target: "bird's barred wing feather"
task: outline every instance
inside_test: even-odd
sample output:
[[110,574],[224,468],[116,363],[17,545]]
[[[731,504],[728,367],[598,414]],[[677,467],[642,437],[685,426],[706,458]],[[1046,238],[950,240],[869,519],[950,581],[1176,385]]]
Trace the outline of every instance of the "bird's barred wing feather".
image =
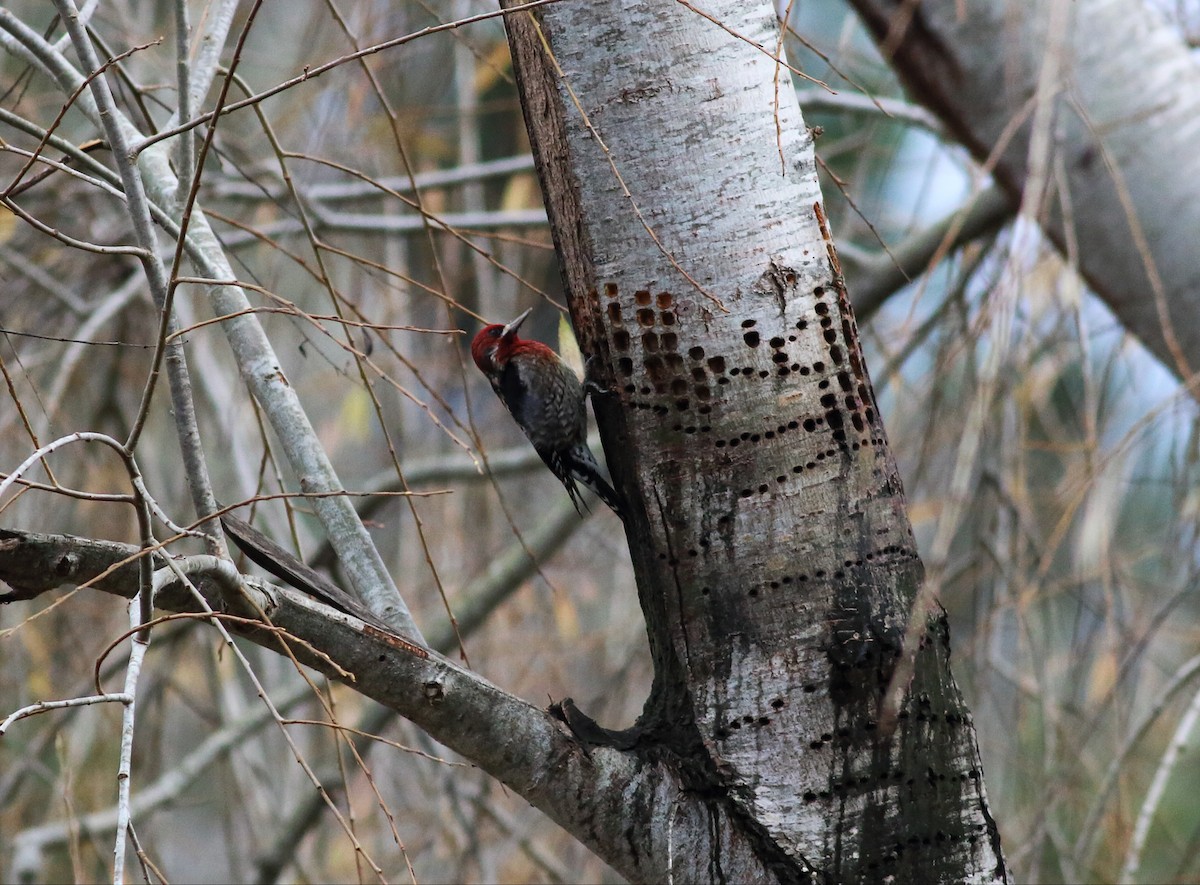
[[587,446],[585,442],[572,451],[570,469],[572,475],[598,495],[614,512],[623,517],[624,507],[622,498],[605,477]]
[[582,513],[586,506],[576,485],[577,480],[594,491],[615,513],[622,514],[621,499],[599,467],[586,442],[587,425],[585,400],[580,382],[571,369],[555,357],[538,354],[514,356],[505,366],[493,386],[546,465],[562,482],[577,509]]
[[[551,362],[538,364],[540,357],[529,360],[513,358],[500,374],[500,394],[515,419],[537,448],[547,447],[552,442],[557,447],[566,442],[572,444],[586,437],[586,415],[581,385],[569,368],[555,359]],[[536,372],[536,384],[531,377]]]

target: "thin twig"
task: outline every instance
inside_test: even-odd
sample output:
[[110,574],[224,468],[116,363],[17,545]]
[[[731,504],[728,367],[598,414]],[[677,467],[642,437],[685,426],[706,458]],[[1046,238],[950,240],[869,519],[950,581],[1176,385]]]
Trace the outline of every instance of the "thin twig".
[[85,706],[104,703],[127,703],[131,699],[125,692],[85,696],[53,701],[42,701],[17,709],[0,721],[0,736],[3,736],[11,725],[20,720],[53,710]]

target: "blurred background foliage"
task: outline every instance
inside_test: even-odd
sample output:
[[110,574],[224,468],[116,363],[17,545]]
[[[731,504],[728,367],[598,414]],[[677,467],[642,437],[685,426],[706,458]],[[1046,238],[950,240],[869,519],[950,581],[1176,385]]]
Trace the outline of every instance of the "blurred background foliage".
[[[450,646],[490,679],[538,704],[570,695],[601,722],[624,726],[638,714],[650,684],[649,657],[621,528],[607,511],[579,521],[467,358],[466,343],[482,321],[504,321],[534,304],[533,336],[554,341],[563,297],[500,22],[495,17],[429,35],[332,70],[221,120],[198,192],[283,361],[347,488],[361,493],[411,488],[415,495],[366,498],[372,531],[418,621],[431,634],[452,636],[448,614],[483,604],[490,616]],[[1200,879],[1200,758],[1170,748],[1188,740],[1200,698],[1197,602],[1197,403],[1120,326],[1031,225],[1008,219],[860,314],[864,345],[927,565],[951,619],[956,671],[976,720],[990,799],[1017,882],[1117,881],[1142,818],[1139,882]],[[148,855],[172,881],[349,881],[375,878],[305,778],[247,676],[210,629],[182,622],[158,630],[143,678],[133,793],[162,801],[135,816]],[[610,869],[516,797],[347,690],[318,686],[333,698],[341,725],[372,728],[401,747],[377,744],[361,767],[327,726],[284,725],[388,881],[616,881]],[[0,352],[9,385],[0,414],[0,470],[11,471],[40,442],[84,428],[123,436],[142,392],[158,322],[135,261],[75,250],[0,214]],[[885,254],[963,205],[989,183],[963,150],[918,112],[888,115],[860,96],[904,99],[895,78],[841,0],[792,2],[788,58],[814,81],[793,77],[817,137],[825,198],[853,295]],[[93,706],[21,721],[0,742],[0,876],[83,881],[105,878],[113,830],[88,817],[112,808],[120,711]],[[488,2],[293,2],[264,4],[237,63],[234,99],[371,44],[493,9]],[[32,701],[88,693],[94,658],[127,624],[118,602],[87,591],[0,609],[0,716]],[[296,488],[236,375],[218,327],[208,323],[186,334],[204,440],[218,495],[228,504]],[[173,5],[149,0],[103,3],[90,24],[112,54],[150,43],[120,64],[118,101],[144,130],[162,127],[174,106]],[[22,190],[19,204],[55,229],[98,243],[128,242],[131,231],[117,200],[60,173]],[[133,542],[136,526],[123,508],[31,491],[4,503],[3,525]],[[191,518],[165,396],[160,396],[138,456],[150,490],[179,523]],[[64,106],[58,90],[11,54],[0,54],[0,107],[46,128]],[[301,501],[272,498],[240,513],[311,558],[323,557],[317,525]],[[126,478],[107,450],[73,446],[50,459],[59,482],[91,491],[124,491]],[[302,678],[286,660],[246,646],[256,676],[294,720],[323,716]],[[552,552],[532,574],[504,577],[488,570],[539,532]],[[37,139],[0,124],[0,181],[9,186]],[[200,285],[181,285],[177,305],[184,327],[211,318]],[[41,32],[55,27],[50,4],[21,0],[5,6]],[[97,135],[79,113],[67,111],[58,133],[79,144]],[[1187,34],[1198,16],[1187,3],[1159,3]],[[960,445],[967,427],[980,430],[977,449]],[[192,3],[193,26],[202,28],[208,5]],[[119,660],[110,658],[106,684],[119,684]]]

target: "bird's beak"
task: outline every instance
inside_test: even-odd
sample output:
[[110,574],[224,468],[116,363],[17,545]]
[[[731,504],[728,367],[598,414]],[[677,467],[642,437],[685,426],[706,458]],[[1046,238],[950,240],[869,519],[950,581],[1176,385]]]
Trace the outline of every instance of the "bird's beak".
[[513,320],[503,327],[502,336],[506,338],[515,334],[521,325],[534,309],[531,307]]

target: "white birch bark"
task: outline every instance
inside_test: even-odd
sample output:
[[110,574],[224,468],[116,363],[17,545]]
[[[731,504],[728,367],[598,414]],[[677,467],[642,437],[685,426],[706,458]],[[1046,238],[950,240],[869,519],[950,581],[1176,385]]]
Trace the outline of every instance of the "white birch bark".
[[[892,64],[915,97],[931,109],[979,160],[995,156],[995,178],[1017,199],[1028,187],[1049,197],[1030,206],[1045,230],[1075,261],[1085,279],[1125,326],[1177,375],[1187,380],[1200,366],[1195,354],[1200,347],[1200,266],[1194,258],[1200,212],[1192,184],[1200,179],[1200,68],[1180,36],[1143,0],[924,0],[916,6],[903,0],[850,0],[871,31],[892,51]],[[1049,103],[1046,131],[1035,134],[1033,123],[1035,104]],[[1039,80],[1048,67],[1056,75],[1039,89]]]
[[934,619],[899,727],[881,738],[876,720],[880,692],[892,672],[912,597],[922,577],[898,478],[857,342],[857,332],[822,216],[811,142],[786,76],[771,57],[779,37],[770,3],[709,2],[701,15],[682,3],[558,3],[508,21],[528,125],[580,340],[608,371],[598,409],[609,464],[634,506],[626,525],[656,668],[656,683],[642,718],[643,742],[685,772],[693,789],[712,795],[781,881],[992,881],[1006,878],[995,827],[987,812],[972,727],[947,668],[944,620]]

